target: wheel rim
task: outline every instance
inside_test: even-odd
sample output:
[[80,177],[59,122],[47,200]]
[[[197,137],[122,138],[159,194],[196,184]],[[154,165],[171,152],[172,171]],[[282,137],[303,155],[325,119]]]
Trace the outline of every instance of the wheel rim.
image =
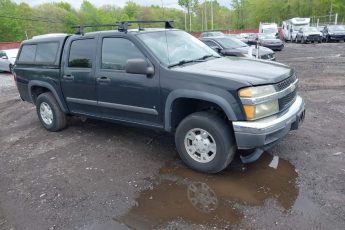
[[43,121],[46,125],[51,125],[53,122],[53,113],[51,108],[48,103],[44,102],[40,104],[40,115]]
[[205,130],[199,128],[196,128],[189,130],[186,135],[184,141],[186,150],[190,157],[194,160],[201,163],[207,163],[213,160],[216,154],[216,150],[217,148],[216,143],[214,139],[210,133]]

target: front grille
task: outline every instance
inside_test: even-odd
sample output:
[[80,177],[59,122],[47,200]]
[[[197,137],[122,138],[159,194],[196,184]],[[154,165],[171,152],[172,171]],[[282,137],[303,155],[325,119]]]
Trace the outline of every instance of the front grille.
[[285,89],[291,85],[292,83],[296,81],[297,77],[294,73],[293,75],[284,80],[280,82],[275,85],[277,91],[280,91]]
[[294,91],[279,99],[278,100],[279,107],[279,111],[281,111],[290,106],[293,101],[295,100],[297,93],[296,89],[295,91]]

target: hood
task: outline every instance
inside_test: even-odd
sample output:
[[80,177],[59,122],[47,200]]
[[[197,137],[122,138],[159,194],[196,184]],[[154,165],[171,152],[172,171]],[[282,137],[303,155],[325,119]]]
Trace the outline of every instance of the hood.
[[177,72],[181,72],[188,73],[195,75],[202,75],[209,78],[212,77],[218,78],[227,79],[238,82],[245,82],[252,85],[256,85],[276,83],[283,80],[289,76],[292,75],[293,71],[290,67],[280,63],[260,60],[247,58],[229,57],[224,57],[189,65],[185,66],[175,67],[173,70]]
[[342,35],[345,34],[345,31],[341,30],[335,30],[333,31],[329,31],[329,35],[330,34]]
[[305,32],[303,33],[305,36],[316,35],[322,36],[322,33],[320,32]]
[[[264,55],[274,53],[271,49],[261,46],[259,46],[259,50],[261,55]],[[234,50],[245,53],[246,54],[248,54],[248,52],[250,48],[250,46],[245,46],[247,47],[242,47],[234,49],[231,50]],[[253,47],[253,53],[256,53],[256,48]]]

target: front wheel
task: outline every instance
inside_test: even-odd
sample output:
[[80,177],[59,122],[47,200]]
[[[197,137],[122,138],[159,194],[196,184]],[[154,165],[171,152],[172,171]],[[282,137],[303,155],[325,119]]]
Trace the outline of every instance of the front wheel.
[[230,125],[218,115],[211,112],[196,112],[185,118],[179,125],[175,134],[175,141],[177,150],[183,162],[191,168],[198,171],[208,173],[216,173],[222,171],[229,165],[233,158],[236,151],[234,134]]
[[43,93],[38,96],[36,103],[36,108],[39,119],[42,125],[48,130],[53,132],[58,131],[66,127],[66,116],[61,109],[58,103],[54,97],[52,93],[48,92],[47,93]]
[[306,44],[306,41],[304,37],[301,38],[301,43]]

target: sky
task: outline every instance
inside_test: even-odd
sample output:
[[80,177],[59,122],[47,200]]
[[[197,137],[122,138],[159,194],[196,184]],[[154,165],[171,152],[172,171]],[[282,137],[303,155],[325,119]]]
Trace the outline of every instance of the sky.
[[[133,0],[133,3],[134,2],[141,5],[162,5],[162,1],[165,7],[169,7],[180,8],[178,4],[178,0]],[[119,6],[121,7],[125,5],[128,0],[87,0],[97,7],[108,4]],[[18,3],[23,2],[27,3],[32,6],[39,5],[37,4],[45,3],[54,2],[54,0],[14,0],[14,2]],[[80,8],[81,3],[82,4],[83,0],[55,0],[55,2],[59,2],[61,1],[70,3],[73,7],[77,9]],[[219,4],[225,6],[229,6],[229,0],[218,0]],[[205,0],[199,0],[202,2]]]

